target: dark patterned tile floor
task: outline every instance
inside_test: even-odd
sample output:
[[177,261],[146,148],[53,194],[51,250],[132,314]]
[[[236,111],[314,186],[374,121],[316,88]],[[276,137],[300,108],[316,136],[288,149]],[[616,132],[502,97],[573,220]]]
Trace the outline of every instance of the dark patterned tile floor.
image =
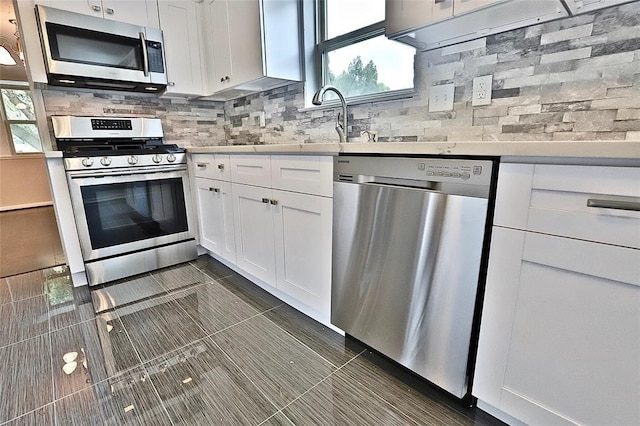
[[0,424],[21,425],[124,425],[317,425],[493,425],[502,423],[479,410],[466,407],[454,398],[416,378],[357,343],[312,320],[208,256],[202,256],[195,261],[93,288],[73,288],[65,267],[57,267],[0,280],[0,357],[5,361],[0,364]]

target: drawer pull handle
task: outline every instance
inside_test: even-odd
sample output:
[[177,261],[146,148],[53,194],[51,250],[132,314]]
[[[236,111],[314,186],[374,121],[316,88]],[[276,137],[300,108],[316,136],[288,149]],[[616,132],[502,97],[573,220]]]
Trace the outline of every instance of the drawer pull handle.
[[268,204],[270,200],[267,198],[262,198],[262,203]]
[[215,188],[211,187],[210,186],[209,191],[217,192],[215,193],[219,192],[219,188]]
[[219,170],[224,170],[224,164],[218,164],[218,166],[217,166]]
[[640,211],[640,200],[636,201],[634,196],[633,200],[618,200],[596,199],[587,199],[587,207],[601,208],[616,209],[621,210],[636,211]]
[[198,163],[195,165],[199,168],[206,168],[207,166],[207,164],[205,163]]
[[278,203],[278,201],[273,199],[272,199],[269,201],[271,205],[277,205]]

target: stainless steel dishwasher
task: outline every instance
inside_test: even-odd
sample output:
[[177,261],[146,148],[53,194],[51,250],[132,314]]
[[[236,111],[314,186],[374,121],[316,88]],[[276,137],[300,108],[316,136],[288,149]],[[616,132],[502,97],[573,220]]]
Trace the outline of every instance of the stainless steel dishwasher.
[[334,165],[333,273],[331,319],[333,324],[359,340],[459,398],[467,396],[471,339],[479,280],[494,163],[490,160],[364,156],[337,156]]

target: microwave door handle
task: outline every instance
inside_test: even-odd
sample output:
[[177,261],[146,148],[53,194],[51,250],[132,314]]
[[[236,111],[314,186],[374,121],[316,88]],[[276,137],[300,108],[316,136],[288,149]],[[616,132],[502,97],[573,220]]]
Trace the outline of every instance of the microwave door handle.
[[139,34],[142,46],[143,60],[143,66],[144,76],[147,77],[149,76],[149,61],[147,47],[146,38],[144,32],[140,32]]

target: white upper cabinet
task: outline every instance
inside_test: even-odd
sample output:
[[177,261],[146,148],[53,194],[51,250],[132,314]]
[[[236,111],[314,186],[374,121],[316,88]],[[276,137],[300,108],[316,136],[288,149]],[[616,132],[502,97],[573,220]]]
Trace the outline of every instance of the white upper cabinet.
[[458,16],[465,13],[480,9],[503,0],[454,0],[454,15]]
[[202,5],[204,9],[203,17],[204,21],[202,36],[204,41],[204,53],[206,64],[206,95],[213,95],[211,99],[227,99],[258,91],[266,90],[286,84],[291,81],[302,81],[300,49],[299,1],[295,0],[207,0]]
[[156,1],[150,0],[87,0],[83,1],[71,0],[39,0],[35,3],[51,7],[102,18],[148,27],[159,28],[158,7]]
[[198,96],[203,95],[203,73],[201,55],[199,3],[189,0],[159,0],[158,4],[161,27],[164,39],[168,82],[167,93]]
[[387,37],[409,44],[420,50],[427,50],[462,42],[501,32],[523,27],[567,16],[568,12],[559,0],[541,0],[535,1],[521,0],[386,0],[386,33]]
[[210,25],[205,25],[208,33],[206,39],[209,45],[204,51],[207,70],[209,74],[206,82],[207,86],[206,91],[212,93],[219,91],[228,86],[228,81],[232,72],[232,68],[228,12],[228,2],[225,0],[212,0],[205,7],[205,21]]
[[629,0],[566,0],[565,3],[569,9],[572,15],[588,12],[599,9],[623,3],[629,2]]

